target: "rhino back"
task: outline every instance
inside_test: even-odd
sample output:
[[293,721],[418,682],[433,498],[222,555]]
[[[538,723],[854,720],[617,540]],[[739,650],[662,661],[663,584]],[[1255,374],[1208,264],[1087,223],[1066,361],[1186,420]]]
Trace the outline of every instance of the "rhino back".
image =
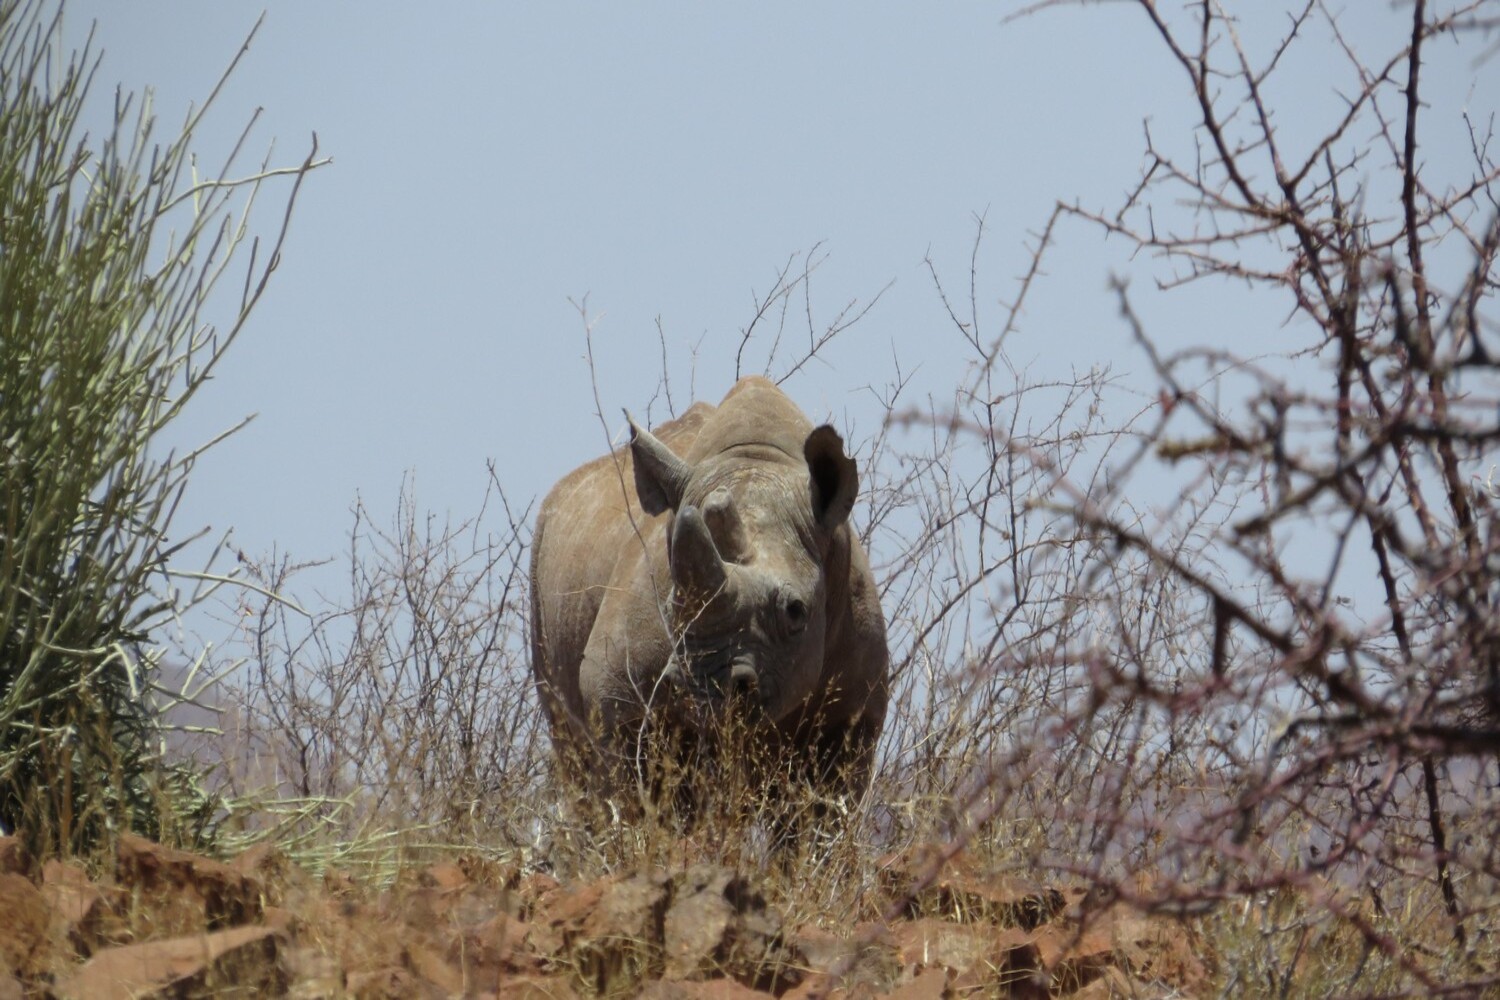
[[752,376],[738,380],[717,408],[710,411],[712,419],[705,419],[684,457],[695,463],[740,447],[763,445],[783,453],[795,464],[803,462],[803,446],[813,426],[801,409],[772,382],[764,377]]

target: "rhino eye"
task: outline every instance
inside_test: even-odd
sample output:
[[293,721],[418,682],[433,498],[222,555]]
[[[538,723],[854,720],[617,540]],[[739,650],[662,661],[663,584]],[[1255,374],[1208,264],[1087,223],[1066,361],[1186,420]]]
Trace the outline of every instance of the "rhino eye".
[[800,632],[807,625],[808,609],[804,602],[796,598],[788,598],[784,608],[787,624],[793,632]]

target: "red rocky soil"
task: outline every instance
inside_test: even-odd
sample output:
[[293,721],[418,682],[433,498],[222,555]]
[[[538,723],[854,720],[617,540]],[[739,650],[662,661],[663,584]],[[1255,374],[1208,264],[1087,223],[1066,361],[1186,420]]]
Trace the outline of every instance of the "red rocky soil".
[[389,892],[368,893],[341,876],[313,879],[268,849],[255,849],[228,864],[125,836],[112,875],[92,879],[76,865],[52,861],[35,872],[13,839],[0,837],[0,1000],[33,996],[103,1000],[146,997],[261,996],[374,998],[640,996],[662,998],[960,997],[1184,997],[1206,993],[1212,972],[1197,935],[1184,925],[1116,907],[1082,917],[1083,893],[987,876],[958,859],[933,880],[919,854],[888,858],[880,889],[896,919],[843,929],[787,928],[748,878],[713,865],[570,885],[473,860],[431,866]]

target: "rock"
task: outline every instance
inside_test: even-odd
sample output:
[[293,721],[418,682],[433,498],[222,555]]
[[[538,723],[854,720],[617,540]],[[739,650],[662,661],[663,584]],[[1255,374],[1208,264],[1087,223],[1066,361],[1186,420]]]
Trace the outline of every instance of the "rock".
[[[57,998],[285,993],[307,1000],[345,996],[370,998],[644,996],[660,1000],[893,997],[918,1000],[990,995],[1014,1000],[1203,995],[1213,984],[1213,962],[1200,931],[1187,922],[1158,917],[1069,888],[1053,889],[985,875],[961,860],[925,885],[911,852],[888,861],[885,886],[907,886],[909,919],[826,930],[807,926],[792,934],[750,879],[715,863],[567,886],[491,863],[437,864],[408,874],[379,898],[344,878],[294,883],[275,851],[246,852],[229,865],[128,837],[119,850],[120,886],[98,884],[77,864],[49,861],[34,884],[26,875],[0,870],[0,1000],[10,1000],[49,989]],[[131,934],[162,934],[163,927],[177,931],[166,939],[129,944]],[[257,916],[258,925],[222,928],[223,922]]]
[[805,998],[851,996],[863,997],[883,994],[900,980],[903,970],[898,948],[891,930],[882,924],[865,923],[855,927],[853,934],[847,939],[816,928],[803,928],[795,937],[797,948],[807,957],[807,967],[813,971],[783,996],[783,1000],[801,1000]]
[[458,891],[471,884],[468,875],[460,865],[455,863],[440,863],[429,866],[418,875],[419,885],[444,891]]
[[564,958],[572,944],[582,934],[585,921],[598,906],[607,888],[615,880],[604,879],[573,889],[563,889],[555,883],[539,898],[533,902],[530,941],[537,954],[545,958]]
[[23,843],[17,836],[0,836],[0,874],[15,874],[24,875],[31,871],[31,862]]
[[416,888],[398,889],[393,892],[395,903],[389,907],[410,925],[426,929],[442,928],[455,934],[460,934],[484,923],[500,913],[519,915],[523,909],[514,892],[502,885],[482,886],[474,883],[464,868],[454,863],[430,866],[418,875]]
[[990,994],[1001,991],[1012,997],[1046,996],[1042,958],[1031,934],[1017,928],[995,926],[987,924],[963,924],[929,918],[919,918],[913,921],[897,923],[892,930],[903,966],[917,970],[944,969],[951,973],[950,984],[966,995],[976,990]]
[[212,995],[230,988],[245,995],[278,995],[285,992],[290,979],[281,959],[282,938],[266,928],[244,927],[208,934],[127,945],[103,950],[55,986],[53,992],[61,1000],[134,1000],[138,998]]
[[894,988],[888,995],[893,1000],[945,1000],[958,995],[950,986],[952,976],[949,970],[935,968],[919,971],[912,980]]
[[732,979],[714,979],[700,982],[672,981],[658,981],[646,985],[638,994],[641,1000],[768,1000],[769,994],[746,986]]
[[[1211,976],[1206,963],[1199,957],[1197,937],[1185,926],[1173,920],[1142,915],[1122,906],[1104,912],[1090,914],[1084,924],[1072,923],[1041,928],[1031,936],[1041,967],[1047,972],[1051,990],[1067,995],[1090,988],[1096,993],[1115,986],[1094,987],[1101,980],[1107,983],[1162,982],[1189,995],[1198,995],[1209,988]],[[1143,995],[1156,995],[1149,988]]]
[[1183,994],[1176,990],[1150,986],[1135,979],[1120,969],[1111,967],[1098,978],[1076,992],[1069,995],[1068,1000],[1115,1000],[1119,998],[1139,998],[1143,1000],[1165,1000],[1172,997],[1203,994]]
[[152,908],[157,932],[174,933],[200,932],[206,926],[213,929],[243,925],[258,921],[262,912],[261,890],[257,882],[229,865],[160,845],[131,834],[121,834],[117,851],[117,880],[134,891]]
[[742,877],[728,869],[710,865],[697,865],[673,879],[673,897],[663,923],[666,977],[673,979],[701,979],[724,974],[753,989],[781,992],[801,979],[802,956],[783,939],[780,916],[767,908],[764,898]]
[[50,860],[43,867],[41,892],[49,909],[51,933],[54,941],[67,944],[78,957],[86,958],[100,947],[122,942],[123,923],[105,890],[90,879],[86,871],[79,865]]
[[565,979],[557,977],[526,976],[508,979],[502,983],[496,995],[501,1000],[575,1000],[579,995]]
[[542,961],[526,947],[529,925],[502,913],[475,927],[467,930],[450,944],[447,959],[461,969],[471,991],[494,992],[509,976],[541,972]]
[[[518,973],[543,972],[543,962],[527,944],[531,927],[505,914],[511,893],[499,885],[478,885],[461,866],[436,865],[416,873],[382,896],[377,906],[364,903],[346,886],[343,897],[324,901],[323,912],[310,920],[305,937],[315,935],[331,949],[343,969],[365,971],[346,988],[365,996],[491,996]],[[549,930],[554,936],[551,953],[558,953],[560,966],[572,962],[568,947],[585,937],[585,928],[604,894],[602,885],[595,892],[582,894],[575,909],[563,911]],[[371,969],[370,956],[376,956],[376,966]]]
[[302,930],[304,923],[302,918],[295,912],[278,906],[265,906],[262,915],[262,925],[274,930],[288,937],[293,937]]
[[519,863],[513,860],[502,861],[475,854],[464,854],[457,859],[456,864],[471,883],[488,887],[501,887],[513,892],[517,891],[523,879],[522,869]]
[[335,868],[329,867],[324,870],[323,877],[323,889],[328,895],[341,899],[358,899],[362,894],[358,885],[352,877],[347,873]]
[[387,966],[372,970],[349,974],[345,985],[347,996],[353,1000],[439,1000],[450,996],[435,985],[423,981],[401,966]]
[[727,868],[702,864],[670,878],[661,873],[606,879],[572,890],[545,889],[533,895],[527,943],[534,955],[559,967],[576,969],[586,991],[619,992],[659,976],[678,981],[705,981],[726,976],[751,989],[785,990],[799,979],[806,960],[783,936],[780,919],[745,879]]
[[289,994],[299,1000],[318,1000],[345,996],[344,974],[336,959],[312,945],[285,949],[284,960],[290,981]]
[[529,908],[537,904],[544,898],[560,891],[561,885],[557,879],[547,874],[538,872],[527,875],[519,880],[515,890],[522,905]]
[[307,932],[298,940],[304,943],[316,941],[334,961],[347,978],[346,989],[353,992],[353,979],[358,975],[376,976],[376,980],[390,968],[398,968],[404,976],[408,973],[401,965],[401,926],[353,901],[321,899],[321,911],[312,915]]
[[617,993],[628,985],[659,976],[662,971],[663,922],[670,899],[671,884],[662,873],[652,873],[615,882],[607,886],[593,909],[584,920],[581,934],[574,940],[569,950],[582,981],[598,994]]
[[1102,977],[1118,961],[1111,935],[1096,924],[1080,932],[1076,927],[1049,927],[1041,929],[1031,937],[1040,959],[1040,967],[1048,971],[1052,990],[1066,994],[1078,990]]
[[421,933],[408,934],[403,950],[404,965],[424,981],[438,988],[443,996],[460,996],[465,994],[465,978],[460,967],[449,962],[442,951]]
[[907,966],[948,968],[958,974],[977,968],[1035,969],[1040,967],[1036,951],[1025,931],[1013,928],[998,928],[986,925],[962,924],[928,918],[919,918],[895,926],[892,931],[900,949],[900,959]]
[[305,891],[312,879],[304,870],[292,863],[278,847],[268,842],[261,842],[249,848],[228,862],[228,867],[249,879],[252,885],[260,890],[262,906],[286,906],[288,898],[288,890]]
[[1147,916],[1119,906],[1092,923],[1091,929],[1097,949],[1106,940],[1113,953],[1111,964],[1139,979],[1169,983],[1193,996],[1206,991],[1212,978],[1212,964],[1205,957],[1209,952],[1199,933],[1184,922],[1170,918]]
[[44,971],[49,959],[49,912],[43,895],[29,880],[20,874],[0,873],[0,913],[5,915],[0,922],[0,972],[15,974],[23,978],[32,978]]
[[884,892],[901,905],[901,912],[907,916],[935,916],[958,922],[985,922],[1031,930],[1063,913],[1067,899],[1061,890],[1001,874],[987,873],[962,853],[943,861],[943,852],[937,845],[920,845],[880,860]]

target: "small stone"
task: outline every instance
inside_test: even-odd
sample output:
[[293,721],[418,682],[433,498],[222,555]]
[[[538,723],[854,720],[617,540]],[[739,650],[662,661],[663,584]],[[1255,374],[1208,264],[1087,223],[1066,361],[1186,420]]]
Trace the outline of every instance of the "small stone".
[[55,986],[53,992],[61,1000],[128,1000],[135,998],[204,995],[232,987],[249,995],[273,995],[285,992],[290,979],[281,957],[282,939],[267,928],[244,927],[207,934],[121,946],[100,951],[76,971]]
[[5,915],[0,922],[0,970],[30,977],[42,971],[46,963],[49,937],[49,914],[43,894],[26,878],[18,873],[0,873],[0,913]]

